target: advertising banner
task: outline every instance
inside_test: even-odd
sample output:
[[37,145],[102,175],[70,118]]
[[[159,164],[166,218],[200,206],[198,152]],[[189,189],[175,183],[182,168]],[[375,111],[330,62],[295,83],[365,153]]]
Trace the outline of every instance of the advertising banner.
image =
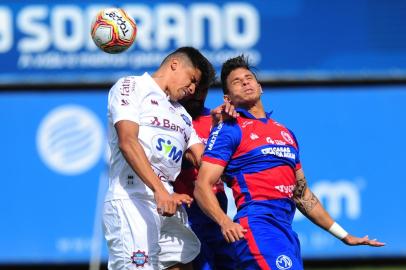
[[406,75],[406,33],[403,25],[405,4],[401,1],[312,1],[297,0],[275,1],[144,1],[120,1],[119,7],[123,8],[136,20],[138,31],[135,43],[127,52],[114,55],[104,53],[96,47],[90,37],[90,27],[93,17],[102,8],[116,6],[118,2],[95,0],[83,1],[73,0],[68,4],[63,0],[33,1],[1,1],[0,6],[0,17],[2,21],[0,28],[0,84],[71,83],[109,83],[116,80],[118,76],[154,70],[168,53],[181,46],[193,46],[201,50],[219,70],[223,61],[240,53],[245,53],[258,68],[259,77],[265,79],[279,79],[379,77],[397,77]]

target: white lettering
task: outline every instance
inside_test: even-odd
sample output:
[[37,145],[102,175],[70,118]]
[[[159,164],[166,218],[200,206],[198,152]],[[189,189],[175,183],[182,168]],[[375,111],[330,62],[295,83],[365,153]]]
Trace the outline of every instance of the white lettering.
[[218,135],[223,126],[223,123],[220,123],[217,127],[217,129],[213,132],[212,132],[210,136],[211,136],[208,148],[208,150],[212,150],[213,148]]
[[13,26],[12,17],[10,9],[9,9],[5,7],[0,7],[0,17],[2,22],[0,24],[0,53],[6,52],[11,49],[11,48],[13,44],[13,30],[12,32]]
[[143,5],[130,5],[124,6],[124,8],[130,17],[134,18],[134,19],[138,26],[137,31],[136,43],[134,45],[138,46],[144,50],[149,50],[153,49],[154,40],[153,39],[153,16],[150,9],[147,5]]
[[191,42],[194,47],[200,48],[204,46],[204,36],[205,30],[204,25],[207,20],[209,28],[208,34],[209,32],[208,41],[210,46],[214,49],[218,49],[222,47],[224,43],[224,39],[222,33],[222,25],[221,14],[220,10],[217,5],[206,3],[208,4],[198,4],[192,5],[190,10],[191,24],[191,31],[190,33],[192,38]]
[[167,4],[165,5],[158,5],[156,9],[156,18],[157,22],[156,35],[156,42],[158,49],[162,50],[171,46],[170,41],[173,39],[175,47],[183,46],[187,44],[187,40],[186,38],[190,34],[187,32],[186,11],[182,5],[176,4]]
[[[59,50],[70,52],[71,51],[76,51],[80,49],[84,43],[85,38],[84,33],[84,29],[82,17],[83,17],[81,10],[77,6],[69,5],[63,5],[55,7],[51,14],[52,30],[53,38],[54,36],[55,47]],[[71,30],[68,34],[67,28],[69,23]]]
[[[252,5],[245,3],[233,3],[225,5],[225,24],[224,29],[226,29],[225,33],[227,36],[228,45],[234,48],[246,49],[254,45],[258,41],[259,37],[260,30],[259,15],[256,9]],[[243,29],[239,29],[240,21],[242,25]]]
[[[319,199],[323,204],[332,217],[336,219],[344,215],[351,219],[356,219],[360,217],[361,211],[361,206],[360,191],[357,185],[352,182],[348,180],[341,180],[333,182],[326,180],[322,180],[318,182],[311,188],[313,192]],[[297,211],[297,215],[295,217],[296,220],[300,220],[304,216]],[[343,209],[345,205],[345,209]]]
[[50,47],[51,43],[51,39],[50,32],[48,28],[44,22],[40,22],[40,20],[45,20],[48,15],[48,11],[47,6],[43,5],[36,5],[34,6],[28,6],[22,10],[19,14],[17,18],[17,26],[20,31],[24,34],[26,34],[31,37],[25,37],[20,40],[18,44],[18,49],[24,53],[36,52],[40,52],[45,51]]

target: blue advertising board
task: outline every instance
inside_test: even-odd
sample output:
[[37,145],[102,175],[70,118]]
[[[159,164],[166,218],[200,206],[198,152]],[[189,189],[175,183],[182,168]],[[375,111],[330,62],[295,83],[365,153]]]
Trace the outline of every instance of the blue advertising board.
[[97,49],[90,37],[90,24],[97,11],[105,7],[116,6],[117,2],[104,0],[72,1],[68,4],[61,0],[31,1],[1,1],[0,6],[0,16],[2,20],[0,27],[0,84],[43,83],[108,83],[116,80],[119,75],[155,69],[166,54],[180,46],[193,46],[203,51],[213,63],[218,71],[225,59],[244,52],[258,68],[259,76],[264,79],[295,78],[378,77],[404,77],[406,73],[406,35],[404,11],[406,7],[405,1],[360,0],[356,1],[291,0],[279,1],[175,1],[120,1],[120,7],[124,8],[137,22],[138,32],[135,44],[125,53],[114,55],[104,53]]
[[[2,188],[0,190],[0,211],[3,216],[0,228],[2,235],[0,247],[0,263],[83,263],[95,258],[107,259],[106,245],[102,237],[99,211],[106,185],[107,162],[109,154],[106,147],[106,111],[107,91],[102,90],[84,93],[76,91],[0,93],[0,120],[3,128],[0,136],[2,155],[0,166]],[[366,234],[387,243],[387,247],[379,248],[346,246],[326,232],[317,227],[301,215],[295,216],[294,227],[301,239],[304,258],[406,256],[404,225],[406,221],[406,213],[402,208],[404,177],[406,127],[404,123],[406,98],[406,86],[369,87],[338,88],[290,89],[265,89],[262,99],[266,108],[273,111],[273,117],[293,130],[300,144],[302,164],[311,188],[318,196],[332,216],[351,233],[361,236]],[[210,92],[207,105],[213,107],[221,103],[222,93],[217,89]]]

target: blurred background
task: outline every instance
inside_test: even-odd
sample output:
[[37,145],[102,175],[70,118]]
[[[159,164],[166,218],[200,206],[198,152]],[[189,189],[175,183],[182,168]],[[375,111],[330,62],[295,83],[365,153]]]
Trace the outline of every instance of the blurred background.
[[[387,243],[384,248],[348,247],[300,215],[295,216],[294,227],[300,236],[306,268],[406,269],[406,212],[402,207],[406,188],[404,171],[406,146],[406,0],[329,0],[209,1],[78,1],[42,0],[11,1],[1,0],[0,5],[0,92],[1,153],[0,226],[0,269],[106,269],[107,251],[101,230],[100,209],[107,183],[106,111],[107,93],[114,82],[122,76],[154,71],[166,55],[177,47],[186,45],[198,48],[210,59],[219,73],[222,62],[241,53],[248,55],[254,64],[264,89],[263,100],[266,108],[273,113],[273,117],[293,130],[300,144],[302,161],[310,186],[334,218],[351,233],[360,236],[367,235]],[[96,48],[90,37],[90,23],[96,12],[108,6],[122,7],[134,18],[138,26],[136,42],[127,52],[110,56]],[[207,107],[214,107],[222,102],[222,93],[218,83],[209,93]],[[230,216],[236,210],[230,205]]]

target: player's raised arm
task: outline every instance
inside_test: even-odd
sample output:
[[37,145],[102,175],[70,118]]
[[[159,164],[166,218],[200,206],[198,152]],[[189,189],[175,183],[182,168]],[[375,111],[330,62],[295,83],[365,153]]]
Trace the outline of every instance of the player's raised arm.
[[294,192],[293,198],[297,207],[303,215],[304,215],[308,218],[314,223],[324,229],[328,231],[333,235],[348,245],[367,245],[377,247],[384,246],[385,244],[374,239],[369,239],[367,235],[361,238],[354,236],[346,232],[339,224],[335,222],[329,214],[324,208],[317,197],[315,195],[309,188],[302,168],[296,171],[296,177],[297,183]]

